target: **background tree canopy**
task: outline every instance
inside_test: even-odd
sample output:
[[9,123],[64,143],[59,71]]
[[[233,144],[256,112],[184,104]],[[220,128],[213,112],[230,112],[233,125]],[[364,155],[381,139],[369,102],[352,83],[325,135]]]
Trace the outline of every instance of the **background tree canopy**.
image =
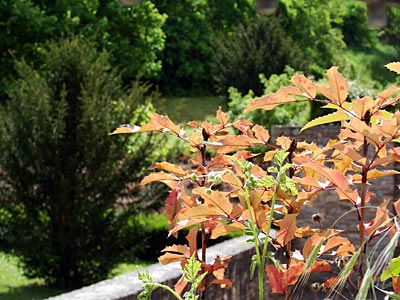
[[[129,7],[124,7],[115,0],[109,0],[101,1],[97,0],[73,1],[64,0],[58,1],[24,0],[2,1],[0,3],[0,66],[0,78],[8,77],[13,65],[13,58],[23,58],[37,66],[43,63],[41,53],[45,42],[49,40],[57,41],[61,37],[66,37],[72,34],[88,37],[97,42],[92,45],[98,49],[106,49],[111,53],[110,61],[113,66],[123,66],[125,81],[130,81],[140,74],[148,78],[153,77],[160,72],[161,68],[160,54],[164,46],[165,34],[162,27],[166,19],[165,15],[160,14],[151,1],[145,1],[140,5]],[[4,81],[0,87],[0,94],[4,89]]]

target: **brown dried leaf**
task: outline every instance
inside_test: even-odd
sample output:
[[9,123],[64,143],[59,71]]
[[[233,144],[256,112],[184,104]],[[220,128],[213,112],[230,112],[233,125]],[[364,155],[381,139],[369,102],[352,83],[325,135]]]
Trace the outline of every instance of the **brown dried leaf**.
[[308,97],[306,98],[315,99],[316,95],[316,88],[312,81],[307,78],[303,75],[302,75],[297,74],[293,76],[291,80],[294,84],[302,90],[304,91],[303,95],[302,96],[306,95]]
[[272,93],[262,97],[254,99],[253,101],[248,104],[244,111],[244,113],[252,111],[256,109],[260,109],[261,108],[265,110],[271,110],[275,107],[282,104],[293,102],[298,102],[298,100],[287,94],[278,94]]

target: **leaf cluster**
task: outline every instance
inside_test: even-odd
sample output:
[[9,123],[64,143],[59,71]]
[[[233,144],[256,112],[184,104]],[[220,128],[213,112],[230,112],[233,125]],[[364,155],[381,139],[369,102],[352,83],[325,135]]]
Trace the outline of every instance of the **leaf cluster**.
[[[328,297],[340,294],[343,288],[357,299],[364,299],[368,293],[375,293],[380,283],[377,276],[390,261],[399,235],[398,225],[399,201],[392,203],[396,215],[391,215],[389,209],[390,199],[383,200],[375,209],[376,215],[370,223],[366,223],[366,206],[374,196],[369,187],[375,179],[400,173],[390,169],[389,164],[400,161],[400,151],[397,145],[400,137],[400,113],[387,111],[400,101],[398,88],[393,86],[378,94],[375,99],[369,96],[350,100],[346,80],[336,67],[331,67],[327,72],[327,85],[317,84],[302,74],[295,74],[291,80],[292,85],[280,87],[277,91],[255,99],[247,105],[244,112],[260,109],[271,110],[283,104],[302,102],[318,102],[335,112],[311,121],[304,126],[302,130],[339,121],[341,128],[339,136],[322,146],[281,136],[272,144],[268,130],[245,119],[231,121],[229,115],[219,109],[216,114],[216,122],[188,122],[193,131],[189,134],[181,126],[174,123],[166,116],[152,114],[150,123],[117,128],[113,133],[159,132],[172,135],[186,142],[193,153],[193,168],[187,169],[167,162],[153,163],[152,168],[161,170],[147,176],[140,184],[147,184],[158,180],[165,184],[172,190],[167,198],[165,211],[172,236],[184,228],[190,228],[187,245],[177,245],[165,248],[160,263],[181,262],[183,268],[193,254],[202,265],[202,273],[208,273],[199,287],[200,292],[210,284],[219,284],[223,287],[230,286],[231,282],[223,277],[227,259],[217,257],[213,265],[204,263],[207,240],[236,231],[242,231],[251,236],[249,241],[255,245],[256,253],[251,260],[251,274],[258,268],[261,300],[263,292],[263,273],[267,273],[273,293],[284,294],[299,297],[311,273],[324,273],[329,277],[313,287],[326,292]],[[324,229],[298,225],[298,218],[302,208],[313,203],[325,191],[335,191],[339,200],[349,202],[359,218],[353,227],[359,234],[358,242],[353,240],[333,224],[331,228]],[[385,255],[374,261],[378,248],[368,248],[372,240],[387,238],[389,242],[383,248]],[[285,260],[274,259],[267,249],[268,244],[275,250],[282,249],[287,253]],[[202,237],[201,257],[197,253],[194,236],[198,234]],[[264,153],[251,153],[251,148],[264,145],[270,149]],[[292,249],[292,241],[303,238],[304,244],[301,249]],[[399,62],[386,65],[391,70],[399,72]],[[398,293],[397,275],[393,273],[393,290]],[[272,224],[279,228],[274,236],[270,235]],[[185,285],[180,282],[174,289],[180,293]],[[256,163],[257,159],[270,166],[265,169]],[[210,147],[214,154],[209,158],[205,153]],[[391,263],[387,272],[393,272],[395,262]],[[274,263],[268,265],[268,258]]]

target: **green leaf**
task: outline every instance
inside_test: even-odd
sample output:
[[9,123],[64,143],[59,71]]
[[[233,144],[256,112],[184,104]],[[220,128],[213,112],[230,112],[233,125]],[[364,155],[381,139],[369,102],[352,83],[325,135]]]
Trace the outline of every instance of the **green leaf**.
[[251,259],[250,272],[250,278],[252,279],[254,275],[256,266],[257,266],[257,255],[253,255]]
[[186,281],[190,282],[194,282],[197,276],[197,275],[201,268],[201,264],[199,261],[195,260],[195,255],[193,254],[188,261],[189,262],[185,265],[184,272],[184,276]]
[[275,167],[268,167],[267,170],[269,173],[278,173],[278,169]]
[[144,290],[138,295],[138,300],[149,300],[152,292],[157,288],[157,287],[153,279],[150,275],[146,269],[146,272],[142,272],[137,266],[138,278],[141,282],[142,281]]
[[342,112],[335,112],[321,117],[319,117],[309,122],[302,128],[300,132],[301,132],[306,129],[316,126],[326,124],[344,120],[349,120],[350,118],[346,113]]
[[278,152],[277,152],[274,157],[274,163],[279,166],[282,166],[284,161],[289,154],[290,153],[283,150]]
[[271,187],[275,182],[275,180],[273,176],[269,175],[263,178],[259,181],[259,185],[265,187]]
[[385,280],[394,276],[398,276],[400,273],[400,255],[399,257],[393,258],[390,262],[386,269],[383,272],[381,276],[381,280]]
[[391,141],[393,142],[400,143],[400,138],[398,138],[393,140]]
[[280,266],[279,267],[279,262],[274,256],[274,252],[270,251],[267,254],[267,258],[271,261],[272,261],[276,269],[279,270]]

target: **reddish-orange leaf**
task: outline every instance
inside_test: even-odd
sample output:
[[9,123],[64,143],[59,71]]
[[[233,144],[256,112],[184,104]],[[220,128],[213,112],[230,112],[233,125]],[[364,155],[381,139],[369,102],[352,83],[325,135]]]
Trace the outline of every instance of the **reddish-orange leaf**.
[[324,248],[323,246],[323,253],[325,253],[334,248],[341,245],[346,245],[350,244],[350,242],[347,238],[339,236],[334,236],[330,238],[329,238],[325,246]]
[[211,147],[217,148],[217,152],[222,154],[229,153],[235,150],[243,148],[247,148],[253,145],[261,144],[258,139],[257,139],[242,135],[238,136],[230,136],[226,137],[218,142],[217,144],[210,144]]
[[229,118],[230,118],[228,114],[223,112],[222,113],[221,106],[219,106],[219,108],[216,114],[216,117],[219,121],[223,128],[224,127],[229,123]]
[[180,126],[173,123],[168,116],[161,115],[155,114],[150,114],[150,117],[153,122],[152,123],[157,126],[159,125],[161,126],[163,131],[167,132],[171,132],[179,136],[181,132],[181,130]]
[[184,211],[180,217],[182,219],[190,219],[201,220],[213,217],[225,217],[229,215],[227,214],[221,210],[215,207],[211,207],[202,204],[195,207],[193,207]]
[[232,212],[233,206],[229,199],[228,194],[223,192],[217,191],[210,191],[203,187],[199,187],[192,190],[192,194],[200,195],[204,201],[204,204],[208,207],[220,212],[220,216],[222,214],[228,215]]
[[[390,222],[389,211],[386,207],[381,205],[382,206],[377,207],[376,211],[376,215],[374,219],[368,224],[364,224],[364,231],[367,235],[371,235],[379,228],[384,226]],[[387,204],[387,200],[385,203]]]
[[185,289],[189,282],[185,280],[185,274],[183,274],[176,284],[175,283],[174,288],[175,292],[179,295],[183,294],[182,293]]
[[399,90],[399,88],[395,86],[390,86],[389,88],[382,92],[378,94],[379,108],[384,108],[390,105],[392,105],[396,103],[399,99],[390,98],[393,94]]
[[171,263],[174,262],[186,260],[186,258],[184,255],[180,254],[173,253],[167,252],[158,258],[159,262],[163,265],[166,265]]
[[243,159],[246,160],[250,158],[252,158],[258,155],[259,154],[254,154],[248,151],[243,150],[235,152],[235,154],[233,155],[236,159],[241,160]]
[[199,128],[199,126],[197,122],[195,121],[191,121],[187,123],[188,125],[197,129]]
[[396,295],[400,295],[400,276],[393,276],[392,279],[392,283],[394,291]]
[[170,230],[168,236],[172,236],[176,234],[179,231],[185,228],[187,228],[197,224],[199,224],[207,220],[206,216],[202,218],[189,219],[185,219],[177,222],[174,227]]
[[381,138],[379,134],[379,130],[377,126],[368,126],[365,122],[360,120],[356,118],[352,118],[349,123],[346,124],[346,126],[357,133],[361,134],[364,137],[377,146],[381,145]]
[[276,139],[276,145],[281,147],[285,150],[288,150],[290,147],[292,143],[292,141],[289,137],[283,136],[281,136]]
[[300,276],[304,271],[304,263],[302,262],[298,262],[294,264],[291,264],[288,269],[285,273],[283,277],[284,286],[287,286],[295,284]]
[[279,270],[278,271],[274,265],[267,265],[266,267],[266,271],[268,275],[269,283],[270,286],[272,290],[272,293],[279,294],[285,294],[286,289],[283,285],[282,279],[283,277],[283,272]]
[[302,75],[297,74],[293,76],[291,80],[294,84],[303,90],[304,92],[303,96],[305,95],[308,97],[306,98],[315,99],[316,95],[316,88],[312,81],[307,78],[303,75]]
[[296,86],[282,86],[284,87],[280,87],[277,91],[276,94],[286,94],[299,96],[304,97],[304,93]]
[[180,177],[182,177],[186,175],[186,172],[179,166],[172,164],[168,162],[162,162],[160,163],[154,163],[148,168],[150,169],[154,169],[156,168],[161,169],[169,173],[175,174],[176,175]]
[[329,279],[324,282],[323,287],[325,290],[329,290],[333,287],[337,286],[337,284],[339,280],[339,278],[335,277]]
[[212,285],[216,285],[216,284],[220,285],[221,288],[232,288],[232,282],[228,279],[216,279],[212,280],[209,284]]
[[190,252],[188,247],[185,245],[175,245],[175,244],[171,246],[167,246],[161,251],[164,252],[170,252],[179,253],[184,256],[188,257],[190,256]]
[[319,243],[320,243],[323,238],[320,234],[316,233],[317,234],[314,234],[306,240],[306,241],[303,248],[302,254],[305,259],[309,258],[308,257]]
[[296,214],[289,214],[285,215],[283,219],[279,221],[280,230],[276,233],[276,240],[282,245],[287,245],[287,243],[295,238],[295,233],[297,229],[296,223],[296,219],[298,215],[298,213],[294,213]]
[[369,111],[371,112],[373,108],[374,108],[376,104],[374,100],[369,96],[365,96],[365,97],[357,99],[352,102],[352,112],[353,112],[360,118],[364,118],[365,114]]
[[197,130],[195,130],[192,134],[188,141],[189,141],[190,147],[191,147],[191,151],[193,152],[197,151],[200,146],[203,142],[203,139],[201,131]]
[[310,228],[312,227],[306,226],[305,227],[301,227],[296,230],[295,235],[297,237],[301,238],[305,235],[309,235],[313,234],[318,230],[314,229]]
[[311,160],[307,161],[304,160],[300,163],[303,167],[310,168],[328,180],[334,185],[336,186],[336,191],[339,196],[341,200],[349,200],[355,204],[359,202],[359,198],[357,190],[350,190],[347,177],[342,174],[341,172],[327,168],[319,163],[312,162]]
[[177,215],[181,208],[181,206],[179,202],[179,197],[181,193],[181,189],[177,186],[169,195],[166,200],[165,216],[166,216],[170,230],[172,228],[175,222],[176,215]]
[[315,273],[326,272],[331,272],[331,265],[326,261],[316,261],[313,265],[311,269],[311,272],[317,272]]
[[261,126],[259,125],[255,125],[252,129],[255,134],[255,137],[259,140],[265,144],[267,144],[270,138],[270,136],[269,131],[265,129]]
[[189,253],[191,257],[193,255],[193,253],[197,253],[197,238],[198,228],[196,227],[194,227],[190,229],[188,235],[187,233],[186,240],[188,241],[189,247]]
[[272,93],[262,97],[254,99],[253,101],[248,104],[244,111],[245,113],[253,110],[262,108],[263,109],[267,110],[271,110],[275,107],[282,104],[293,102],[298,102],[298,100],[297,100],[291,96],[286,94],[278,94]]
[[253,124],[249,121],[245,119],[241,119],[234,122],[232,124],[233,127],[239,130],[244,134],[251,136],[251,134],[252,134],[250,129]]
[[327,75],[329,82],[329,88],[323,87],[318,87],[318,89],[324,96],[332,101],[337,104],[341,105],[346,100],[348,96],[348,92],[346,80],[338,71],[338,67],[334,66],[327,71]]
[[222,168],[226,166],[230,166],[233,165],[232,161],[227,157],[224,155],[218,155],[214,157],[213,157],[210,162],[209,165],[210,168]]
[[212,232],[212,234],[211,238],[214,239],[215,239],[221,236],[224,236],[230,233],[244,230],[245,229],[245,225],[243,223],[237,222],[226,224],[219,222]]
[[356,251],[355,246],[352,244],[347,244],[339,246],[337,250],[336,251],[336,255],[339,256],[352,256]]
[[140,185],[145,185],[149,183],[157,181],[162,182],[168,185],[169,187],[171,182],[174,182],[176,187],[176,181],[180,179],[179,178],[171,174],[166,173],[162,171],[158,172],[152,173],[144,177],[140,183]]
[[333,148],[337,149],[339,151],[352,159],[353,161],[358,163],[359,164],[364,165],[366,160],[355,150],[354,149],[353,145],[347,143],[345,144],[340,143],[333,145]]
[[190,253],[189,248],[185,245],[174,245],[170,246],[167,246],[161,251],[166,253],[160,257],[159,258],[159,262],[164,265],[173,262],[186,260],[189,256],[190,258]]

